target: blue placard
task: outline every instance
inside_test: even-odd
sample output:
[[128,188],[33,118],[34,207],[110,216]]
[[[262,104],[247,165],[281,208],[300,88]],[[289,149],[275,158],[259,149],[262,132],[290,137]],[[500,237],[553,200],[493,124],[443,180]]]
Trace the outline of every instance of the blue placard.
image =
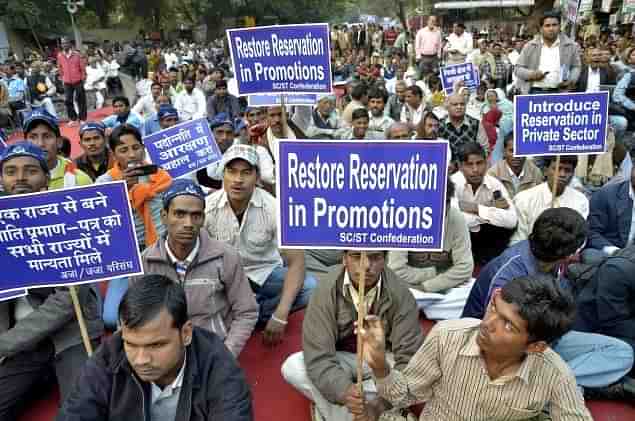
[[459,81],[464,81],[465,86],[472,91],[478,87],[480,83],[480,79],[478,69],[471,63],[464,63],[462,64],[450,65],[442,67],[440,73],[442,85],[446,95],[451,95],[454,91],[454,84]]
[[235,29],[227,30],[227,34],[234,72],[237,83],[239,95],[246,95],[268,93],[328,93],[332,92],[330,50],[330,38],[328,24],[299,24]]
[[16,196],[0,197],[0,264],[7,269],[0,274],[0,292],[14,291],[26,288],[79,284],[143,273],[125,181]]
[[152,162],[164,169],[174,178],[189,174],[216,162],[223,158],[210,129],[207,119],[203,118],[185,122],[152,134],[143,139]]
[[12,291],[0,292],[0,302],[9,300],[25,296],[28,294],[27,290],[15,290],[17,291]]
[[608,92],[597,92],[593,93],[572,93],[537,95],[517,95],[514,100],[515,115],[514,134],[514,156],[540,156],[558,154],[572,155],[585,154],[597,154],[605,152],[608,122],[608,104],[609,96]]
[[276,106],[281,105],[282,96],[284,99],[285,105],[292,106],[299,105],[312,106],[316,104],[317,100],[317,94],[283,94],[281,95],[267,94],[248,95],[248,106],[255,107]]
[[318,140],[280,140],[280,157],[277,163],[277,195],[279,206],[278,235],[280,248],[374,249],[402,249],[442,251],[447,172],[448,141],[375,141],[353,142]]

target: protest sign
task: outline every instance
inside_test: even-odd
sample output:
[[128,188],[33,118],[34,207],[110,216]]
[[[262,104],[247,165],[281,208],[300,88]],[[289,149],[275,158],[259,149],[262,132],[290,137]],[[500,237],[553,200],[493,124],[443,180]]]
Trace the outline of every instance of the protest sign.
[[328,24],[299,24],[295,25],[267,26],[252,28],[228,29],[227,34],[235,77],[238,83],[238,95],[245,95],[267,93],[273,94],[288,93],[328,93],[332,92],[331,79],[330,40]]
[[452,65],[445,66],[441,68],[441,80],[443,89],[447,95],[451,95],[454,91],[454,84],[460,81],[464,81],[464,86],[473,91],[479,86],[480,80],[478,70],[472,63],[466,63],[462,64]]
[[142,273],[141,263],[132,214],[128,200],[125,181],[108,183],[53,191],[5,197],[0,198],[0,263],[11,270],[0,273],[0,291],[15,291],[27,288],[80,284]]
[[313,106],[317,101],[317,94],[296,94],[282,95],[262,94],[248,95],[248,106],[253,107],[278,106],[284,102],[285,105],[291,106],[298,105]]
[[595,154],[603,153],[605,149],[608,124],[608,92],[596,92],[594,93],[572,93],[537,95],[517,95],[514,100],[515,119],[514,128],[514,156],[536,156],[562,154],[566,155]]
[[150,135],[144,138],[144,143],[152,162],[164,169],[174,178],[189,174],[220,160],[222,156],[208,124],[207,119],[203,118],[182,123]]
[[405,249],[439,251],[443,245],[443,229],[447,174],[448,141],[376,141],[350,142],[323,140],[293,140],[279,139],[280,157],[277,162],[278,234],[280,246],[288,248],[369,249]]
[[22,297],[27,295],[27,290],[18,290],[14,291],[0,292],[0,301],[4,301],[17,298]]

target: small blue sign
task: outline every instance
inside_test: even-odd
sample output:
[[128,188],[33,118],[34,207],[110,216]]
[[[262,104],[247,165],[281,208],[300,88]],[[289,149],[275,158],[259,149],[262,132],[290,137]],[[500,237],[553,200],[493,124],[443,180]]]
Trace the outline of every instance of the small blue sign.
[[15,290],[17,291],[0,292],[0,302],[9,300],[25,296],[28,294],[27,290]]
[[598,154],[605,152],[608,123],[608,110],[609,92],[595,92],[593,93],[571,93],[536,95],[517,95],[514,100],[515,117],[514,130],[514,156],[539,156],[559,154],[569,155]]
[[271,93],[328,93],[332,92],[330,49],[330,37],[328,24],[299,24],[297,25],[288,25],[233,29],[227,30],[227,34],[234,72],[237,82],[239,95],[245,95]]
[[478,69],[471,63],[466,63],[462,64],[450,65],[442,67],[440,73],[442,85],[446,95],[451,95],[454,91],[454,84],[460,81],[463,81],[465,86],[471,91],[476,90],[480,83],[480,79]]
[[280,157],[277,163],[277,195],[279,206],[278,235],[280,247],[291,248],[368,249],[402,249],[436,251],[442,251],[449,147],[447,141],[376,141],[352,142],[321,140],[290,140],[280,139]]
[[0,265],[9,269],[0,273],[0,291],[5,292],[37,287],[45,287],[86,283],[142,273],[141,261],[125,181],[22,195],[0,197]]
[[283,96],[285,105],[292,106],[300,105],[309,106],[315,105],[317,101],[317,94],[283,94],[279,95],[267,94],[261,94],[257,95],[248,95],[248,106],[253,107],[278,106],[282,104],[282,98]]
[[189,174],[216,162],[223,158],[210,129],[207,119],[203,118],[185,122],[152,134],[144,138],[144,142],[151,160],[165,170],[174,178]]

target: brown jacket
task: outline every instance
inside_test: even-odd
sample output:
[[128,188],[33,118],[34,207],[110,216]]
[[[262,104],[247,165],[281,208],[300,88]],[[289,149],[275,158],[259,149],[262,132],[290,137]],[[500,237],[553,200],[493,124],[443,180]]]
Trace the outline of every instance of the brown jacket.
[[[332,269],[329,279],[321,281],[312,294],[303,322],[303,348],[305,365],[309,378],[317,388],[330,402],[337,403],[341,401],[345,393],[353,382],[338,365],[335,352],[342,349],[337,345],[355,338],[353,322],[357,320],[357,312],[349,295],[343,295],[344,270],[340,264]],[[382,286],[378,301],[373,306],[370,313],[378,315],[385,323],[386,349],[394,352],[395,369],[403,369],[422,344],[424,337],[419,322],[419,313],[414,299],[406,284],[387,267],[382,274]]]
[[542,172],[531,160],[527,159],[525,161],[520,179],[520,184],[517,191],[514,191],[511,175],[510,174],[505,160],[503,158],[488,170],[488,175],[495,177],[504,185],[510,196],[512,198],[520,192],[534,187],[544,182],[544,177]]
[[[195,325],[215,333],[222,339],[229,350],[237,357],[252,333],[258,317],[258,306],[241,264],[238,252],[225,243],[211,239],[205,230],[200,230],[200,244],[198,254],[186,272],[184,287],[186,292],[189,316]],[[142,257],[144,273],[164,275],[176,281],[178,276],[165,248],[165,236],[143,252]]]

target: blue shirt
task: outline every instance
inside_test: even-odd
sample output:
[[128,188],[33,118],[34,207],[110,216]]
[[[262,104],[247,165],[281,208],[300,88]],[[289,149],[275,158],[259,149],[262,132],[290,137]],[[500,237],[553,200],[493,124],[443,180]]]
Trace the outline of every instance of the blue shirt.
[[[142,135],[144,135],[144,127],[143,118],[138,114],[132,111],[130,111],[125,123],[133,126],[140,130]],[[108,128],[114,129],[115,128],[122,124],[117,114],[113,114],[102,121],[104,125]]]
[[625,108],[635,111],[635,102],[634,102],[626,96],[626,91],[629,87],[631,79],[632,72],[626,72],[618,82],[614,91],[613,96],[613,101],[621,105]]
[[471,317],[482,319],[493,290],[502,287],[508,282],[516,278],[529,276],[539,273],[538,262],[531,252],[528,239],[517,243],[507,249],[500,255],[486,265],[481,271],[471,291],[463,311],[462,317]]
[[25,81],[15,74],[8,82],[8,86],[9,100],[11,102],[20,101],[24,100],[24,96],[26,88]]
[[157,113],[154,113],[145,120],[144,127],[144,136],[148,136],[161,130],[161,128],[159,122]]

